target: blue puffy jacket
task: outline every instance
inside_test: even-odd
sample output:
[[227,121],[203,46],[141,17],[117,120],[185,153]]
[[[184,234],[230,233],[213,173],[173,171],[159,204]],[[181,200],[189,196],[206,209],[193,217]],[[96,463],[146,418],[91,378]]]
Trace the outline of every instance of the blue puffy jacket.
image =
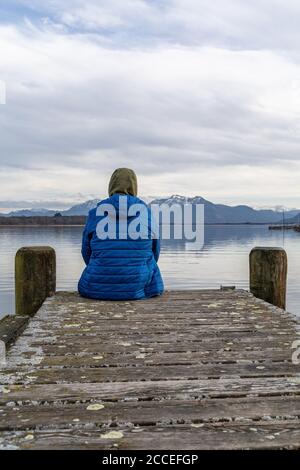
[[[102,204],[112,204],[115,208],[117,216],[117,239],[99,239],[96,232],[97,224],[105,217],[97,214],[97,208],[90,211],[83,235],[82,248],[82,255],[87,266],[83,272],[78,285],[79,292],[82,296],[95,299],[120,300],[142,299],[162,294],[164,289],[162,278],[157,263],[160,252],[160,244],[159,239],[151,239],[150,211],[147,209],[149,219],[147,228],[149,236],[146,240],[142,238],[133,241],[127,234],[126,239],[120,239],[119,235],[120,219],[121,215],[119,207],[119,194],[115,194],[109,198],[100,202],[98,206]],[[143,201],[136,197],[127,194],[127,203],[128,207],[134,204],[142,204],[147,207]],[[130,223],[134,217],[128,217],[127,229]]]

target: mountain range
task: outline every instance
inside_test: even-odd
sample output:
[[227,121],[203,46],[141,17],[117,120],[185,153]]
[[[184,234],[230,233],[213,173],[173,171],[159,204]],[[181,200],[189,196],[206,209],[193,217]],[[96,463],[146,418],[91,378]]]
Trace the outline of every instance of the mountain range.
[[73,206],[69,209],[63,211],[46,209],[42,208],[36,209],[23,209],[10,212],[6,214],[0,213],[1,217],[39,217],[47,216],[52,217],[56,214],[60,214],[63,216],[78,216],[87,215],[90,210],[95,207],[99,201],[98,199],[93,199],[95,200],[90,200]]
[[[183,205],[188,203],[191,204],[203,204],[205,208],[205,223],[214,224],[235,223],[239,224],[248,223],[282,223],[282,212],[269,209],[255,209],[246,205],[230,206],[223,204],[216,204],[207,200],[200,196],[192,197],[186,197],[178,195],[174,195],[168,198],[162,198],[153,200],[150,204],[160,204],[164,203],[168,205],[175,204]],[[100,200],[94,199],[72,206],[69,210],[57,211],[45,209],[29,209],[14,211],[7,214],[0,214],[3,217],[18,217],[47,216],[52,217],[59,212],[63,216],[68,216],[87,215],[90,209],[94,208]],[[290,210],[285,212],[285,216],[287,223],[293,220],[297,223],[300,216],[300,210]]]
[[300,225],[300,211],[298,214],[291,218],[286,218],[285,220],[285,224],[295,224]]

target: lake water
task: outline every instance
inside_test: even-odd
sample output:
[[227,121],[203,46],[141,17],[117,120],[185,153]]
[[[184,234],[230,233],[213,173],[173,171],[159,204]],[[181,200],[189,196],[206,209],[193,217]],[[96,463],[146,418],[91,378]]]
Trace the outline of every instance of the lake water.
[[[255,246],[280,246],[285,248],[288,254],[289,263],[288,280],[288,310],[300,316],[300,234],[291,230],[284,233],[280,231],[269,231],[267,226],[205,226],[205,246],[200,252],[190,251],[188,246],[183,242],[173,241],[163,242],[160,262],[160,266],[165,282],[166,288],[180,288],[184,289],[199,288],[219,288],[221,284],[226,285],[235,285],[241,288],[248,288],[248,256],[251,249]],[[14,312],[14,259],[16,251],[22,246],[37,245],[48,245],[53,247],[57,254],[57,290],[75,290],[78,279],[84,266],[80,255],[82,227],[0,227],[0,315]]]

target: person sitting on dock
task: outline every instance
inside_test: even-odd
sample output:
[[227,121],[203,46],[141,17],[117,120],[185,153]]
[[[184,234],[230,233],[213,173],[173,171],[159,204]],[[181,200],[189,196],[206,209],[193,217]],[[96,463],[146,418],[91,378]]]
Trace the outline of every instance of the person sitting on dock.
[[[109,198],[102,201],[93,209],[89,213],[88,219],[83,233],[82,248],[82,255],[86,265],[78,284],[78,290],[81,296],[89,298],[105,300],[129,300],[142,299],[162,294],[164,290],[163,281],[157,264],[160,252],[160,242],[158,236],[153,236],[153,228],[151,212],[146,203],[137,197],[137,177],[133,170],[125,168],[119,168],[112,174],[109,184]],[[130,227],[137,225],[137,215],[132,215],[136,207],[146,214],[146,221],[140,229],[141,237],[132,236]]]

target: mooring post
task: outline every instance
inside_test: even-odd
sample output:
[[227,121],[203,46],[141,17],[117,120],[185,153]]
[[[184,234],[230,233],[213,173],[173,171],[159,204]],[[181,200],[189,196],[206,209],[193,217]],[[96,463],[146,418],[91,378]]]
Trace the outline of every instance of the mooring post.
[[250,291],[256,297],[264,300],[271,304],[284,309],[286,308],[287,264],[287,255],[284,249],[280,248],[266,247],[255,247],[250,254]]
[[35,247],[24,247],[18,250],[15,260],[15,283],[16,315],[29,315],[33,316],[41,306],[46,298],[54,295],[56,288],[56,254],[53,248],[45,246],[39,246]]

